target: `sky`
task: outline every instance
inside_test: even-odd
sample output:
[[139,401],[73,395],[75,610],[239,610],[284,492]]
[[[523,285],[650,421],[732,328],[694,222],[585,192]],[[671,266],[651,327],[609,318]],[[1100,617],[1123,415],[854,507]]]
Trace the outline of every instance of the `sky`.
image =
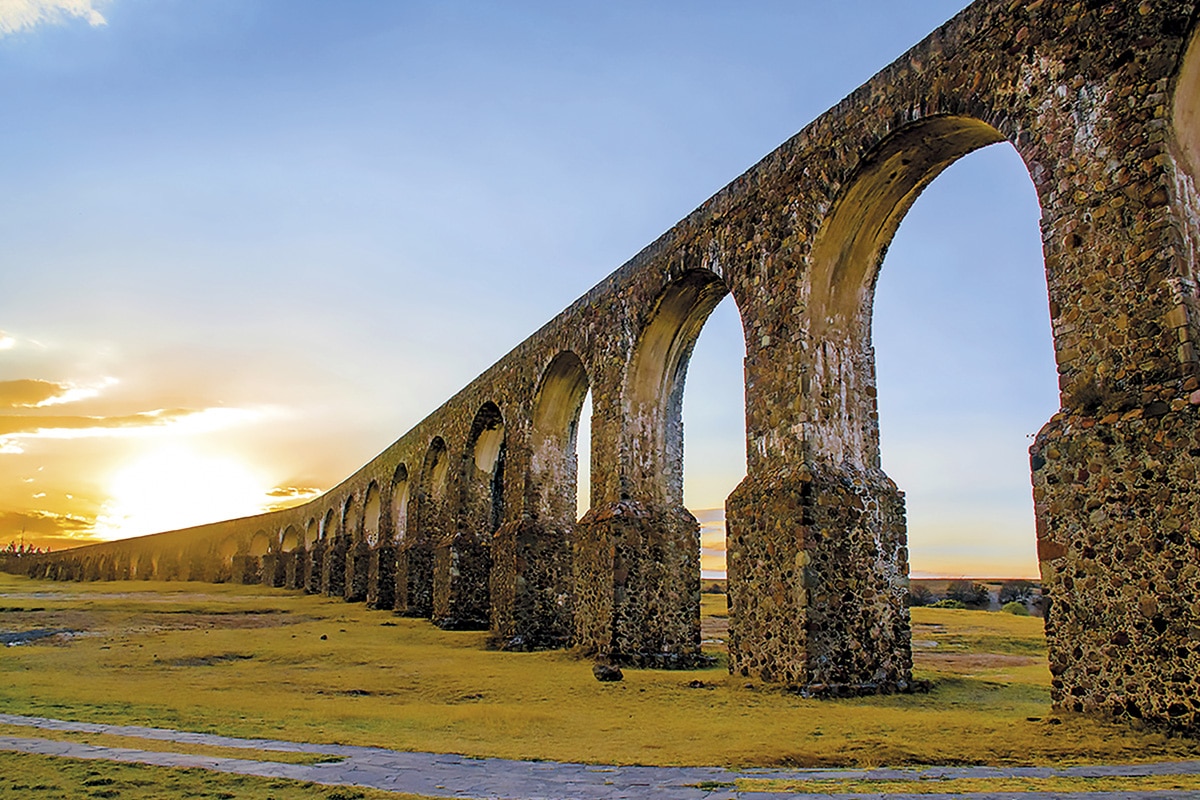
[[[738,175],[961,9],[963,0],[553,3],[549,2],[218,0],[0,0],[0,401],[0,539],[57,548],[238,516],[304,501],[352,473],[553,316]],[[906,492],[914,575],[1036,575],[1027,446],[1058,405],[1034,189],[1015,151],[1002,143],[952,165],[915,204],[891,247],[880,278],[874,324],[884,468]],[[720,570],[720,506],[745,471],[741,333],[735,308],[727,298],[700,334],[685,393],[685,502],[705,522],[706,569]]]

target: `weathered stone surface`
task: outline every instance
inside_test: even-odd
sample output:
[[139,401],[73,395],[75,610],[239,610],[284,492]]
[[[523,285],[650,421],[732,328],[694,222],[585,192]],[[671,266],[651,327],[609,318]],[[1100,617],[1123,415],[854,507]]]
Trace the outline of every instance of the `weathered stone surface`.
[[604,682],[615,682],[623,680],[624,675],[619,666],[601,662],[599,662],[593,665],[593,674],[597,681]]
[[[682,395],[689,356],[706,317],[724,295],[734,295],[746,337],[747,478],[729,500],[732,668],[819,695],[903,689],[909,679],[909,632],[902,596],[907,566],[902,496],[881,470],[870,326],[875,279],[890,238],[920,191],[953,161],[980,147],[1004,141],[1021,155],[1037,192],[1062,410],[1042,431],[1031,453],[1055,702],[1196,730],[1200,605],[1197,601],[1200,433],[1200,54],[1196,0],[1097,1],[979,0],[815,120],[544,326],[342,484],[299,508],[34,559],[26,568],[63,579],[94,580],[126,575],[258,581],[258,555],[294,550],[301,530],[311,551],[308,588],[344,596],[348,547],[373,534],[396,547],[395,606],[399,613],[491,624],[493,641],[503,646],[557,645],[570,628],[580,650],[631,663],[673,665],[698,656],[696,522],[682,510]],[[575,445],[580,405],[592,393],[591,512],[580,526],[574,520]]]

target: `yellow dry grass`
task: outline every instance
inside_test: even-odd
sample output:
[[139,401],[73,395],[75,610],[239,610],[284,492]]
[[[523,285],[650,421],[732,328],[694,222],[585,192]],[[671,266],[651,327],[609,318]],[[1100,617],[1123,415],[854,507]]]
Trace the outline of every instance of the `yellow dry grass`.
[[[1126,762],[1200,757],[1200,742],[1051,710],[1040,620],[984,612],[914,609],[917,675],[935,682],[930,694],[825,701],[807,700],[715,668],[679,672],[627,670],[624,682],[601,685],[592,678],[590,663],[561,652],[523,654],[486,651],[484,633],[450,633],[414,620],[328,598],[254,587],[169,583],[53,583],[0,575],[0,629],[69,628],[86,631],[69,639],[58,637],[4,650],[0,662],[0,704],[7,712],[94,722],[140,724],[233,735],[505,757],[629,764],[837,766]],[[723,611],[723,596],[705,596],[706,612]]]
[[992,778],[934,779],[912,781],[858,780],[819,780],[815,781],[755,779],[738,780],[734,785],[738,791],[795,794],[850,794],[878,796],[884,794],[937,794],[1030,792],[1057,793],[1181,791],[1200,791],[1200,776],[1191,775],[1111,777]]

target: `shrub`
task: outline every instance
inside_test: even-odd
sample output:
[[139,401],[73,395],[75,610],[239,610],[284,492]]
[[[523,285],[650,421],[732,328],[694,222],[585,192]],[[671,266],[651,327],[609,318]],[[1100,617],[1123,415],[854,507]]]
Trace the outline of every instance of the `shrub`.
[[1018,616],[1030,616],[1030,612],[1023,602],[1014,600],[1006,603],[1002,606],[1001,611]]
[[933,596],[929,589],[925,586],[920,584],[911,585],[906,596],[906,603],[909,607],[930,605],[934,600]]
[[945,598],[959,601],[968,607],[985,608],[990,605],[990,592],[986,586],[965,580],[949,582]]
[[967,608],[966,604],[959,600],[947,598],[936,602],[931,605],[930,608],[953,609],[957,609],[961,610]]
[[1001,589],[999,595],[999,601],[1003,605],[1016,601],[1024,603],[1033,599],[1035,587],[1033,583],[1027,580],[1017,580],[1005,583]]

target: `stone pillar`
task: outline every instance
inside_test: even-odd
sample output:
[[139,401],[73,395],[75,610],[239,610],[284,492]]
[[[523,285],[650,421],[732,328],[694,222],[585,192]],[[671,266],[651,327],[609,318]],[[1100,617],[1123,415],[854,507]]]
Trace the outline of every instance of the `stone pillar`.
[[395,607],[396,553],[395,547],[389,543],[382,543],[371,549],[369,558],[367,595],[366,599],[367,607],[375,609],[391,609]]
[[560,527],[545,527],[533,520],[526,519],[502,525],[493,538],[491,584],[492,619],[491,638],[493,645],[501,649],[523,651],[567,647],[574,633],[573,610],[573,583],[570,535]]
[[315,541],[308,553],[308,567],[304,589],[309,594],[322,594],[322,584],[324,572],[324,557],[326,548],[324,540]]
[[404,616],[429,618],[432,614],[433,602],[433,549],[425,542],[420,540],[406,541],[398,548],[396,571],[396,597],[395,606],[397,613]]
[[344,599],[348,602],[362,602],[366,600],[368,592],[368,586],[370,555],[370,547],[364,540],[358,539],[347,551],[345,559],[345,570]]
[[910,626],[904,598],[907,587],[907,557],[902,493],[882,473],[826,469],[771,474],[769,481],[747,477],[727,501],[728,590],[731,614],[729,649],[731,672],[768,681],[785,682],[817,695],[850,695],[907,690],[911,683]]
[[476,534],[466,531],[459,531],[453,535],[443,537],[436,545],[433,556],[433,576],[432,619],[435,624],[446,630],[488,630],[490,622],[490,608],[489,585],[491,566],[490,542],[485,542]]
[[599,509],[593,508],[579,524],[574,550],[576,598],[576,643],[584,653],[628,665],[667,668],[691,668],[705,661],[700,654],[699,606],[700,602],[699,524],[686,509],[660,509],[627,500]]
[[1048,606],[1045,617],[1054,702],[1057,707],[1143,718],[1185,731],[1200,731],[1200,520],[1200,394],[1192,394],[1193,401],[1156,399],[1139,408],[1099,418],[1059,413],[1041,432],[1031,450],[1040,567]]
[[[233,582],[243,584],[256,584],[261,582],[261,563],[259,557],[243,554],[233,556],[232,570]],[[163,579],[171,579],[165,576],[172,574],[171,565],[166,565],[168,569],[164,570],[164,562],[160,560],[159,567],[165,574]]]
[[348,544],[345,537],[339,534],[327,539],[322,565],[322,577],[321,584],[322,592],[328,596],[343,597],[345,590],[345,581],[346,559]]
[[285,569],[285,579],[284,586],[289,589],[304,589],[306,584],[306,570],[308,563],[308,554],[304,547],[300,545],[287,554],[287,559]]
[[286,555],[276,552],[265,553],[261,558],[261,574],[260,578],[263,585],[274,588],[284,587],[286,572]]

